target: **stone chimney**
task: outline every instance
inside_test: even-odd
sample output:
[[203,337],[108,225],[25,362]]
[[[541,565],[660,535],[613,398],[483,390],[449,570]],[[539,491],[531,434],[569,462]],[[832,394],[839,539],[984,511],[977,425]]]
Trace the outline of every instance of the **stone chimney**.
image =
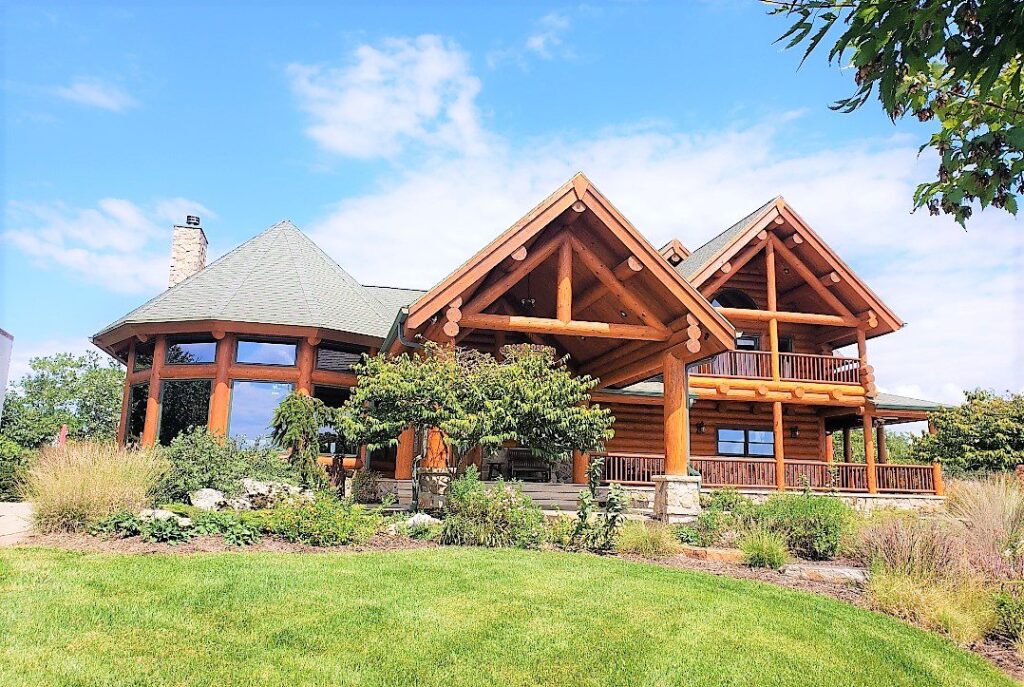
[[184,225],[174,225],[173,230],[168,289],[172,287],[205,268],[207,255],[207,240],[198,216],[188,215]]

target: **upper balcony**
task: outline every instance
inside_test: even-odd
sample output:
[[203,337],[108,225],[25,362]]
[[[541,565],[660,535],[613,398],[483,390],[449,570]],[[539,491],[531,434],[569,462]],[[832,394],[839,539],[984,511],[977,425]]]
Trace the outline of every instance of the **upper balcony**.
[[[821,355],[783,352],[779,354],[780,377],[782,381],[814,382],[857,385],[861,383],[859,371],[860,363],[859,359],[828,355]],[[690,371],[692,375],[714,377],[769,380],[773,378],[770,351],[736,350],[722,353],[693,367]]]

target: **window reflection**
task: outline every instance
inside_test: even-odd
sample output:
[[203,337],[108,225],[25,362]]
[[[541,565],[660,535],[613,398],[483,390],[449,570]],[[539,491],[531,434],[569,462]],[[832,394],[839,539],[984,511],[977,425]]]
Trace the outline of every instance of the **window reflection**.
[[125,443],[129,445],[139,444],[142,436],[145,420],[147,401],[149,393],[149,383],[145,383],[131,386],[129,393],[129,403],[125,436]]
[[209,339],[174,339],[169,342],[167,352],[167,364],[199,364],[214,363],[216,354],[216,341]]
[[774,455],[774,431],[768,430],[729,428],[722,428],[717,430],[717,452],[721,455],[756,457],[770,457]]
[[283,399],[292,391],[293,384],[284,383],[234,380],[232,384],[229,425],[229,432],[231,436],[247,444],[265,443],[270,434],[270,424],[274,411]]
[[[320,452],[332,454],[349,454],[357,452],[358,446],[340,441],[335,431],[326,427],[322,427],[320,435]],[[313,397],[322,401],[328,408],[340,408],[350,396],[350,389],[343,387],[335,387],[318,385],[313,388]]]
[[135,357],[133,367],[133,371],[138,371],[152,368],[153,357],[155,348],[152,341],[147,343],[136,343],[135,348]]
[[256,364],[271,365],[294,366],[296,361],[296,343],[269,342],[248,340],[239,340],[236,356],[236,362],[244,364]]
[[180,433],[196,427],[203,427],[207,426],[212,384],[211,380],[167,380],[162,383],[161,412],[159,430],[159,442],[163,445],[167,445]]

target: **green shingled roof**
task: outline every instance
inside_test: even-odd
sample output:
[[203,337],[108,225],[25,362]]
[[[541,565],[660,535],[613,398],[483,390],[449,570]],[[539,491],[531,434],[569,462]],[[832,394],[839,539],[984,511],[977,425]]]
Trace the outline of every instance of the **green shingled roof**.
[[939,410],[944,407],[943,404],[915,398],[886,393],[878,393],[874,400],[875,406],[880,409],[889,410],[913,410],[931,412]]
[[96,338],[122,325],[180,321],[219,320],[316,327],[376,337],[385,337],[398,310],[393,300],[405,300],[406,295],[390,294],[391,300],[362,286],[287,219],[278,223],[236,248],[191,277],[164,292],[105,328]]
[[710,262],[735,239],[774,205],[779,198],[773,198],[760,207],[737,222],[695,250],[685,259],[675,266],[676,271],[689,281],[693,279],[702,268]]

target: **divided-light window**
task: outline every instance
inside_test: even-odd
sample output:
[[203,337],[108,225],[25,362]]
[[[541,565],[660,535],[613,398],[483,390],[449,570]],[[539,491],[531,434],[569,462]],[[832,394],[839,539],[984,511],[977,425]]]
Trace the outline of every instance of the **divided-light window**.
[[749,457],[774,457],[774,439],[772,430],[729,428],[719,428],[717,432],[717,451],[718,455]]

